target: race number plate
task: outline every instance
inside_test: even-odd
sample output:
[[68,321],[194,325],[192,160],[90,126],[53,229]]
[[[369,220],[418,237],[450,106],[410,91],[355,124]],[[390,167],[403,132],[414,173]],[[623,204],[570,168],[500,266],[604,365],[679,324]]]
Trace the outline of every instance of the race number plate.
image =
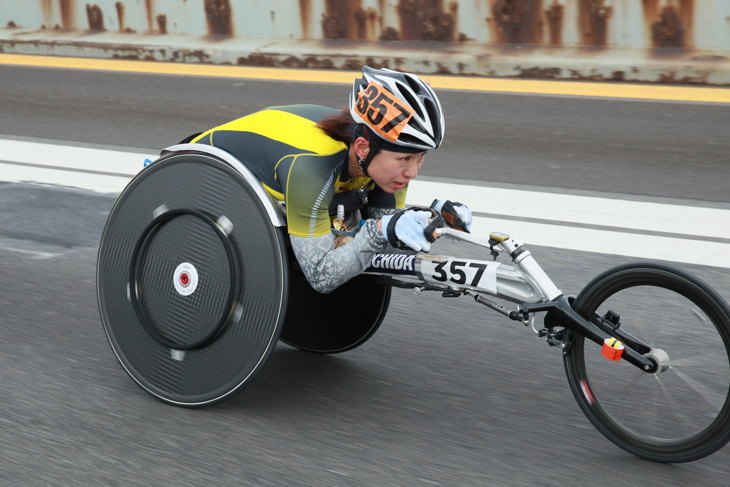
[[490,261],[482,261],[443,257],[429,258],[425,255],[419,262],[419,277],[428,282],[441,285],[463,288],[472,288],[496,294],[497,290],[497,269],[501,263]]
[[357,112],[365,119],[367,119],[368,125],[382,137],[392,142],[396,141],[410,119],[413,115],[414,110],[400,103],[396,97],[380,84],[371,81],[365,88],[358,93],[356,107]]

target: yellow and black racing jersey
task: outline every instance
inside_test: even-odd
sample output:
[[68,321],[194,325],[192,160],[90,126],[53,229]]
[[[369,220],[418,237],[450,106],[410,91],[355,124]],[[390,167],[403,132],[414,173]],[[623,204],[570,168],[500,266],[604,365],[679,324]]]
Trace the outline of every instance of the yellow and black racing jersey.
[[404,208],[406,187],[394,194],[388,194],[376,187],[370,178],[351,178],[347,168],[347,147],[343,142],[333,139],[316,126],[319,121],[338,112],[334,109],[316,105],[294,105],[268,108],[232,121],[209,130],[194,138],[191,142],[211,145],[231,153],[259,178],[266,190],[277,199],[285,202],[288,230],[291,235],[302,237],[315,237],[329,234],[331,226],[330,204],[335,194],[363,187],[370,187],[369,205],[380,208]]

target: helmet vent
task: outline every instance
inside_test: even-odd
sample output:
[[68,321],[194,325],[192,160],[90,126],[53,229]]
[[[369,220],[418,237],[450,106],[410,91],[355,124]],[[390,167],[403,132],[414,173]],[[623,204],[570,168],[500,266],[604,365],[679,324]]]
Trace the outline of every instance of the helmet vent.
[[432,100],[425,98],[423,101],[428,117],[432,122],[434,126],[434,133],[438,133],[441,127],[439,127],[440,117],[440,110]]
[[[421,140],[409,134],[402,133],[399,138],[400,142],[417,146],[421,146],[425,143]],[[426,150],[425,148],[424,151]]]
[[415,110],[419,117],[423,118],[425,114],[420,110],[421,105],[416,98],[414,98],[412,94],[408,91],[404,90],[399,90],[399,94],[409,106]]
[[404,76],[406,81],[411,89],[414,93],[419,94],[424,90],[417,80],[410,76],[406,75],[407,76]]

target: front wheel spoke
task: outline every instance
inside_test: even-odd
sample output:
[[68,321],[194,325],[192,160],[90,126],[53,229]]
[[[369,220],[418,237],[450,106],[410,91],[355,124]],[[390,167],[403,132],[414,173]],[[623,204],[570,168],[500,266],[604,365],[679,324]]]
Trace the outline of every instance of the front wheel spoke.
[[699,398],[703,399],[706,404],[710,407],[710,411],[714,414],[720,410],[727,399],[728,387],[725,387],[724,391],[718,391],[711,389],[689,375],[675,368],[670,368],[674,373],[679,378],[689,387],[696,392]]
[[708,370],[709,367],[717,365],[721,360],[726,360],[726,357],[714,358],[711,357],[707,354],[698,355],[700,354],[677,359],[672,359],[670,363],[671,367],[675,370],[677,367],[686,368],[700,367],[704,370]]
[[686,406],[683,407],[676,399],[677,393],[669,390],[661,376],[655,375],[655,379],[663,396],[666,400],[665,404],[669,407],[665,408],[677,421],[676,426],[682,424],[690,426],[697,423],[696,415],[696,411],[686,411]]
[[[624,385],[620,387],[617,391],[621,396],[626,396],[638,390],[642,390],[642,386],[640,384],[647,374],[637,369],[628,373],[628,380],[626,380]],[[628,366],[633,367],[633,364]]]

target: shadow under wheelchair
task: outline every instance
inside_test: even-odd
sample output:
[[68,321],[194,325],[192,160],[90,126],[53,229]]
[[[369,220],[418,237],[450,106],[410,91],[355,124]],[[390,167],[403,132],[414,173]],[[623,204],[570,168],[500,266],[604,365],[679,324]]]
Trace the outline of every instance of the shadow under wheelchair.
[[319,399],[324,397],[329,400],[339,397],[346,397],[348,401],[359,401],[358,397],[368,395],[368,384],[376,380],[376,371],[369,370],[366,365],[344,355],[333,355],[310,353],[279,344],[269,357],[266,364],[251,383],[246,385],[236,396],[225,402],[217,405],[209,410],[236,411],[251,413],[289,410],[293,404],[299,404],[306,408],[310,408],[322,403]]
[[292,401],[310,402],[318,396],[344,393],[357,395],[366,393],[367,388],[362,383],[372,381],[370,371],[364,365],[351,362],[347,354],[340,354],[362,345],[377,331],[385,316],[390,302],[391,288],[378,282],[376,276],[361,275],[349,281],[328,294],[317,293],[308,283],[300,271],[291,268],[288,277],[289,296],[285,320],[279,337],[280,341],[255,379],[245,386],[237,396],[230,401],[234,405],[244,404],[247,409],[286,407]]

